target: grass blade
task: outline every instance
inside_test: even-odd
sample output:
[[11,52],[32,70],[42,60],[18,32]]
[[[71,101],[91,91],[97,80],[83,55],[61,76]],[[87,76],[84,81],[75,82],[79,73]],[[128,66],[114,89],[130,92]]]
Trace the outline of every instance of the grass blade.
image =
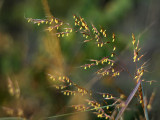
[[139,80],[139,81],[131,93],[127,99],[125,103],[125,105],[120,111],[117,116],[115,120],[118,120],[121,116],[125,110],[132,99],[137,91],[141,83],[141,80]]

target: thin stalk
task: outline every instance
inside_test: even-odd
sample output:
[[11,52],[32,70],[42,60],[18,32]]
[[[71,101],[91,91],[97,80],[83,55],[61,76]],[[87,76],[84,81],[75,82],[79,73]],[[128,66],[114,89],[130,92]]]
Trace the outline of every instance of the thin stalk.
[[146,104],[146,100],[144,94],[142,83],[141,81],[141,86],[143,98],[144,104],[144,113],[146,120],[149,120],[148,112]]
[[115,120],[121,119],[120,118],[124,112],[130,102],[134,96],[138,89],[141,83],[141,80],[139,80],[139,81],[131,93],[127,99],[125,103],[125,106],[123,107],[122,108],[118,114]]
[[109,105],[95,108],[89,109],[88,110],[75,112],[63,114],[53,116],[46,118],[46,120],[50,120],[54,118],[68,116],[69,115],[73,115],[78,113],[87,112],[99,109],[113,106],[116,104],[111,104],[113,105]]

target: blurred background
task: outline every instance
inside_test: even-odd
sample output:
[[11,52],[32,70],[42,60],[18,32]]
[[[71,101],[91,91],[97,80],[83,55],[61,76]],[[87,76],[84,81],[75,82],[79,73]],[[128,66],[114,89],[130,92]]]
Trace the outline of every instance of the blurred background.
[[[112,93],[115,97],[119,95],[118,89],[120,89],[127,97],[135,86],[135,82],[130,78],[127,72],[122,72],[119,78],[113,78],[105,77],[100,79],[95,74],[96,70],[100,68],[94,68],[86,70],[81,69],[80,66],[89,63],[89,59],[100,59],[108,55],[108,50],[103,48],[99,49],[95,44],[83,43],[83,39],[81,35],[77,34],[73,34],[66,38],[57,38],[55,34],[56,30],[52,32],[45,32],[46,26],[44,25],[37,26],[37,24],[30,23],[29,24],[25,18],[38,18],[43,19],[48,16],[52,15],[70,24],[74,24],[73,17],[73,13],[81,16],[86,20],[88,24],[93,23],[98,28],[102,27],[107,30],[110,39],[113,32],[115,33],[117,42],[116,44],[117,48],[116,54],[118,54],[120,59],[134,76],[135,66],[132,62],[133,55],[132,38],[131,36],[134,32],[136,39],[140,41],[141,53],[145,55],[141,61],[143,63],[147,61],[146,70],[143,79],[147,81],[153,80],[158,81],[151,84],[144,82],[144,91],[148,101],[153,91],[155,91],[155,95],[151,110],[149,112],[150,119],[155,120],[160,119],[159,113],[160,103],[159,105],[160,97],[158,92],[160,89],[160,69],[160,35],[160,13],[159,0],[55,0],[16,0],[12,1],[8,0],[0,0],[0,117],[13,117],[20,116],[29,119],[37,120],[46,119],[47,117],[71,112],[68,107],[79,102],[83,99],[65,96],[55,89],[48,79],[47,73],[67,76],[79,85],[87,89],[92,89],[93,91],[106,92]],[[134,103],[131,103],[124,115],[124,120],[139,119],[143,118],[143,111],[138,108],[139,106]],[[98,118],[90,112],[82,113],[59,117],[51,119],[60,120],[79,120],[83,118],[85,120],[96,120]],[[10,88],[19,88],[18,96],[13,95],[13,90]]]

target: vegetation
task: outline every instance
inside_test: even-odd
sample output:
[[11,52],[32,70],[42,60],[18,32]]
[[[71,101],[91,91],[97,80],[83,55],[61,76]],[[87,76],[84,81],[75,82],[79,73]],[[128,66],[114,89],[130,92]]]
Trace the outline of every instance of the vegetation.
[[[125,47],[118,37],[119,35],[110,31],[103,25],[99,27],[92,22],[88,22],[89,18],[86,19],[76,14],[73,15],[73,20],[69,19],[69,22],[65,22],[68,20],[62,20],[52,15],[47,1],[43,0],[42,2],[44,11],[46,15],[45,19],[39,18],[30,18],[24,15],[24,19],[29,23],[26,24],[33,26],[38,26],[37,30],[42,29],[41,34],[42,39],[39,40],[39,52],[29,67],[26,64],[26,69],[17,68],[18,74],[14,76],[9,70],[4,71],[7,81],[5,84],[8,88],[4,87],[5,94],[8,89],[8,95],[1,101],[10,101],[3,104],[2,109],[3,114],[1,119],[69,119],[76,119],[80,118],[89,119],[111,119],[115,120],[124,119],[143,119],[150,120],[149,112],[152,110],[153,102],[155,98],[155,90],[151,95],[146,96],[144,84],[148,84],[156,83],[158,81],[145,79],[144,75],[147,71],[146,66],[147,68],[148,61],[144,61],[145,54],[143,54],[141,47],[141,40],[132,33],[130,38],[133,39],[128,44],[130,51],[130,58],[133,59],[126,60],[121,57],[122,51]],[[122,88],[122,84],[130,89],[130,91],[125,92]],[[132,69],[126,65],[126,61],[128,61],[129,65],[134,64]],[[20,49],[13,51],[9,54],[14,54]],[[88,116],[88,112],[94,114],[95,116]],[[121,79],[122,81],[118,85],[115,83]],[[130,87],[126,81],[133,83]],[[24,82],[19,79],[23,79],[28,82]],[[100,83],[102,87],[98,87]],[[9,60],[6,64],[10,63]],[[73,117],[77,115],[79,117]]]

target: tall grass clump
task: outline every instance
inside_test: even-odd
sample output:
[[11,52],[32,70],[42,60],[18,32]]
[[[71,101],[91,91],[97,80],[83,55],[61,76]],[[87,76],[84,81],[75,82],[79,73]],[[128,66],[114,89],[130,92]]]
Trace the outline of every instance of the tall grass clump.
[[[100,69],[94,72],[101,78],[106,76],[115,77],[120,76],[121,72],[127,72],[130,76],[135,84],[134,90],[130,91],[130,95],[126,98],[125,94],[121,94],[118,96],[113,95],[115,94],[109,93],[104,93],[100,91],[95,91],[89,90],[81,86],[74,82],[66,75],[62,75],[52,74],[48,73],[48,76],[51,83],[57,89],[61,91],[63,95],[70,96],[85,96],[82,104],[72,105],[72,106],[76,111],[81,112],[90,111],[97,115],[97,117],[101,118],[110,119],[115,119],[117,120],[121,118],[124,112],[133,98],[136,97],[144,112],[144,119],[149,120],[148,113],[148,109],[151,104],[148,102],[143,89],[143,82],[154,82],[152,81],[145,81],[142,75],[146,72],[145,67],[147,62],[142,63],[140,62],[144,54],[140,53],[141,49],[139,44],[139,40],[136,39],[132,32],[132,37],[133,51],[133,63],[135,67],[134,73],[130,73],[126,66],[118,64],[119,56],[116,51],[117,47],[116,41],[117,43],[116,35],[113,33],[112,35],[108,35],[107,31],[103,28],[97,28],[93,23],[89,24],[82,17],[77,15],[73,15],[74,25],[75,26],[71,26],[70,24],[63,21],[53,16],[51,16],[45,19],[40,19],[26,18],[28,22],[31,22],[38,25],[44,24],[48,25],[45,31],[51,32],[56,29],[57,32],[55,33],[60,40],[62,36],[63,37],[67,37],[73,33],[81,33],[82,37],[84,43],[94,43],[95,47],[103,48],[103,47],[109,51],[108,55],[103,57],[100,59],[89,59],[90,63],[79,66],[84,70],[91,69],[94,67],[100,66]],[[95,96],[97,94],[102,97],[95,98]],[[68,113],[63,115],[69,115]],[[54,118],[59,116],[53,116]]]
[[[84,18],[79,15],[73,14],[73,21],[69,23],[62,20],[54,16],[52,16],[47,5],[44,0],[44,8],[47,17],[45,19],[25,18],[28,23],[32,23],[38,26],[44,25],[46,29],[42,29],[48,34],[51,34],[51,38],[53,37],[55,41],[52,42],[54,48],[55,46],[54,55],[55,60],[54,63],[55,67],[51,65],[51,69],[47,71],[47,82],[51,85],[51,89],[55,89],[62,94],[66,96],[72,96],[72,98],[78,98],[78,104],[75,104],[75,102],[70,102],[71,106],[68,106],[72,112],[68,112],[64,114],[57,114],[43,119],[54,119],[71,115],[84,112],[90,112],[96,115],[100,119],[104,119],[115,120],[124,119],[124,112],[128,110],[128,108],[131,110],[133,109],[128,107],[131,101],[136,99],[136,105],[139,105],[144,112],[134,118],[138,120],[140,115],[144,119],[149,120],[149,111],[151,110],[155,93],[154,91],[149,99],[147,98],[143,88],[143,83],[148,82],[151,84],[156,81],[146,81],[143,76],[146,71],[146,67],[147,61],[143,62],[142,59],[144,55],[141,51],[140,42],[133,33],[130,35],[132,40],[130,42],[132,45],[133,53],[129,54],[132,56],[132,63],[135,69],[131,71],[129,69],[124,63],[123,65],[123,59],[119,58],[120,54],[118,50],[120,41],[118,41],[118,36],[114,33],[110,34],[104,27],[98,27],[91,23],[87,22]],[[130,81],[135,84],[127,97],[121,89],[120,90],[120,86],[117,86],[118,94],[113,93],[109,91],[106,92],[95,90],[90,87],[81,85],[79,82],[72,78],[70,74],[64,71],[66,62],[65,64],[60,53],[61,53],[60,44],[57,40],[64,40],[73,35],[78,36],[82,41],[81,43],[87,45],[85,46],[91,45],[93,50],[94,48],[107,51],[106,56],[100,56],[98,59],[94,58],[89,59],[88,63],[80,65],[78,68],[88,73],[91,72],[96,76],[99,81],[105,78],[119,80],[115,78],[120,78],[121,74],[125,72],[130,77],[122,78]],[[21,101],[20,87],[17,81],[13,82],[8,76],[8,88],[10,95],[16,99],[17,101]],[[12,119],[27,119],[23,110],[18,108],[12,109],[5,107],[2,109],[7,112],[10,116],[14,116],[18,117]],[[89,85],[94,83],[85,83]],[[56,68],[52,71],[52,67]],[[20,104],[16,103],[15,105],[17,106]],[[57,59],[58,56],[61,59]],[[68,48],[71,46],[67,46]],[[55,65],[57,62],[57,66]],[[123,84],[125,85],[125,81]],[[50,51],[50,49],[47,50]]]

